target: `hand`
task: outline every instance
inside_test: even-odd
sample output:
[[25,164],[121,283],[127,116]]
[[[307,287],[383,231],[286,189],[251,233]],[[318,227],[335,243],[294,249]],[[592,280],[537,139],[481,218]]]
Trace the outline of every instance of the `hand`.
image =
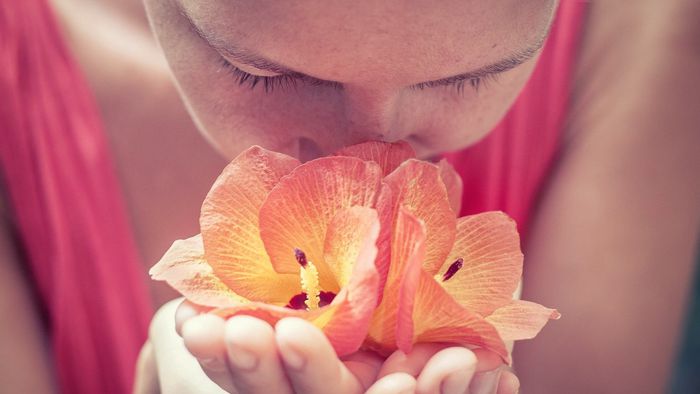
[[176,299],[165,304],[156,312],[150,324],[148,340],[142,348],[137,364],[134,388],[134,394],[145,394],[166,393],[170,394],[183,393],[223,393],[225,392],[205,375],[197,361],[186,349],[182,339],[177,333],[175,327],[175,313],[183,299]]
[[[502,372],[498,368],[501,363],[497,356],[481,350],[472,351],[462,348],[430,344],[420,345],[409,355],[397,352],[385,361],[370,352],[358,352],[340,361],[321,332],[307,322],[297,319],[284,319],[273,329],[264,322],[250,317],[236,317],[226,322],[212,315],[198,315],[205,310],[185,302],[177,311],[177,327],[184,337],[184,343],[201,364],[202,369],[192,368],[192,356],[186,368],[181,368],[182,358],[188,357],[182,340],[165,339],[158,329],[151,328],[152,343],[157,342],[161,346],[144,347],[144,354],[153,353],[158,362],[158,373],[164,392],[222,392],[211,387],[212,381],[232,393],[278,392],[282,393],[301,392],[305,393],[328,392],[331,384],[333,392],[358,393],[367,390],[368,394],[413,392],[426,393],[494,393],[498,382],[498,394],[516,393],[518,380],[511,372]],[[174,316],[169,303],[154,317],[154,323],[162,316]],[[302,357],[301,369],[294,367],[300,363],[291,356],[293,351]],[[178,357],[167,351],[158,351],[162,347],[169,349],[178,348]],[[208,385],[202,385],[203,371],[209,376]],[[240,357],[245,351],[249,357]],[[170,319],[171,333],[174,325]],[[137,382],[150,380],[141,378]]]
[[394,353],[384,362],[377,378],[401,372],[417,377],[416,392],[421,393],[498,394],[517,394],[519,387],[519,379],[503,363],[500,357],[494,353],[481,349],[471,350],[461,347],[430,343],[431,344],[417,344],[409,355],[399,351]]
[[379,381],[375,380],[384,359],[371,352],[358,352],[340,361],[324,334],[311,324],[301,319],[291,318],[283,319],[273,328],[264,321],[248,316],[239,316],[224,320],[213,315],[201,314],[205,310],[185,301],[177,313],[177,325],[187,348],[199,361],[204,371],[211,379],[228,392],[242,394],[269,393],[327,393],[331,391],[335,393],[397,393],[414,391],[415,379],[404,373],[387,374]]
[[[298,319],[283,319],[274,330],[266,323],[249,317],[237,317],[225,322],[213,316],[204,315],[190,320],[183,333],[187,345],[199,359],[208,375],[216,382],[231,392],[248,393],[266,392],[270,388],[268,375],[259,369],[255,374],[247,374],[237,368],[231,359],[236,357],[235,350],[242,348],[256,352],[264,360],[266,352],[275,352],[272,344],[276,342],[279,356],[271,355],[279,387],[284,385],[284,378],[279,378],[279,368],[284,369],[289,377],[290,390],[300,393],[329,392],[329,382],[333,382],[333,392],[353,393],[366,391],[370,394],[411,392],[430,393],[515,394],[520,386],[516,376],[505,368],[499,356],[482,349],[469,350],[462,347],[452,347],[442,344],[418,344],[408,356],[398,351],[385,360],[370,352],[358,352],[339,361],[325,337],[320,331],[308,323]],[[185,321],[207,310],[185,301],[178,311],[177,327],[183,327]],[[290,347],[298,351],[311,364],[304,367],[304,372],[294,371],[286,361],[286,350]],[[263,386],[260,390],[253,385],[261,382]],[[245,386],[245,381],[251,381],[252,385]],[[260,336],[264,332],[264,339]]]
[[[357,353],[343,361],[338,359],[323,334],[314,327],[303,321],[291,319],[277,325],[276,332],[264,321],[244,316],[232,318],[225,322],[216,316],[201,314],[203,309],[178,299],[166,304],[158,310],[151,323],[148,340],[143,347],[137,364],[134,394],[175,393],[232,393],[241,394],[258,393],[327,392],[330,386],[334,392],[345,393],[363,392],[365,388],[374,382],[382,362],[381,358],[371,353]],[[415,385],[415,380],[407,374],[399,373],[384,377],[370,390],[370,394],[411,391]],[[295,349],[308,360],[301,368],[293,368],[290,362],[283,362],[279,354],[289,355],[289,348],[284,345],[302,346]],[[244,351],[248,352],[253,358],[240,358]],[[278,341],[286,351],[278,351]],[[285,342],[285,338],[292,336],[291,340]]]

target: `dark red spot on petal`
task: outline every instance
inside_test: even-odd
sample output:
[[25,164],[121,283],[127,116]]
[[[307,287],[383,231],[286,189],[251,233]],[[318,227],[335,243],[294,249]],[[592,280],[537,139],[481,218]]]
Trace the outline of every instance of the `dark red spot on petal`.
[[296,260],[301,266],[305,268],[308,264],[308,262],[305,253],[301,250],[295,247],[294,251]]
[[[304,292],[300,292],[302,293],[297,294],[290,299],[288,303],[285,307],[287,308],[299,310],[306,310],[307,308],[305,302],[307,298],[307,294]],[[321,291],[319,295],[320,300],[319,303],[319,307],[322,307],[328,305],[333,301],[336,296],[336,294],[332,292]]]
[[448,280],[451,278],[462,268],[463,264],[463,258],[459,258],[454,262],[453,262],[443,276],[443,282]]
[[294,296],[290,299],[288,304],[285,307],[292,309],[302,310],[306,309],[306,303],[305,305],[306,298],[307,296],[305,292],[303,292]]
[[332,302],[336,296],[336,294],[332,292],[329,292],[321,291],[319,296],[320,298],[319,307],[322,307],[332,303]]

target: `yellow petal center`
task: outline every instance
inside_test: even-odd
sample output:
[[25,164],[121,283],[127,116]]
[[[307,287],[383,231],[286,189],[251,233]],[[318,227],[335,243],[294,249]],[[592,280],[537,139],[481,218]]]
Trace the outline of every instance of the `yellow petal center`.
[[308,309],[316,309],[319,307],[320,297],[320,290],[318,270],[312,262],[308,261],[305,266],[300,267],[300,274],[302,291],[307,294],[305,303]]

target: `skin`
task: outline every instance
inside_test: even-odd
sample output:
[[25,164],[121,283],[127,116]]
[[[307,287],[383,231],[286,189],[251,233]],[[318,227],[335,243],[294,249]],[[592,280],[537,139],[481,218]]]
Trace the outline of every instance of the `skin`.
[[[167,65],[139,23],[102,28],[135,8],[121,9],[124,3],[67,1],[55,1],[73,48],[95,93],[113,147],[146,270],[174,240],[196,233],[199,204],[224,162],[252,142],[308,159],[366,138],[408,139],[424,157],[477,142],[506,110],[531,71],[534,60],[504,74],[475,93],[467,86],[463,97],[443,87],[414,92],[406,86],[467,71],[494,61],[533,40],[539,27],[546,30],[549,2],[470,2],[441,11],[419,3],[420,18],[361,2],[351,14],[326,3],[322,19],[302,3],[295,9],[246,8],[238,2],[197,2],[147,1],[153,25],[193,119],[210,144],[206,144],[178,101],[168,78]],[[586,23],[572,109],[560,157],[538,207],[525,254],[524,298],[559,307],[566,317],[545,329],[536,340],[517,345],[514,356],[523,391],[547,393],[662,392],[670,373],[681,326],[700,223],[699,133],[700,113],[693,104],[700,101],[698,7],[694,0],[640,1],[630,8],[616,2],[594,2]],[[192,387],[214,387],[261,381],[255,374],[231,367],[237,344],[254,344],[259,322],[222,323],[198,317],[199,311],[185,304],[175,316],[179,301],[166,304],[155,315],[138,367],[137,392],[191,392]],[[350,390],[355,383],[372,384],[375,375],[391,377],[377,382],[371,392],[395,392],[444,381],[455,369],[460,380],[470,376],[469,385],[479,381],[480,359],[468,353],[447,353],[450,368],[439,368],[444,353],[435,348],[378,361],[364,355],[343,363],[327,354],[322,340],[306,351],[309,360],[333,366],[345,376]],[[223,38],[306,74],[342,82],[346,90],[299,85],[297,92],[265,92],[238,87],[220,66],[219,55],[191,30],[177,11],[178,3]],[[51,368],[41,344],[44,333],[37,318],[11,320],[1,326],[3,343],[23,345],[5,365],[2,386],[17,392],[44,392],[51,384]],[[285,368],[283,353],[288,345],[308,346],[306,326],[293,324],[264,329],[272,349],[257,349],[260,359],[274,359],[263,368]],[[20,259],[4,241],[0,277],[23,279]],[[31,295],[21,286],[1,286],[3,297],[32,304]],[[320,379],[312,373],[279,384],[282,391]],[[174,293],[154,282],[152,289],[155,305],[162,305]],[[505,373],[499,379],[498,393],[515,391],[516,375]],[[103,12],[80,19],[91,3],[106,7]],[[183,341],[175,332],[175,325],[187,323]],[[326,23],[341,14],[344,23]],[[94,32],[113,31],[104,38]]]
[[[456,1],[440,8],[424,1],[401,13],[399,2],[358,3],[349,15],[344,2],[296,2],[292,5],[275,2],[173,1],[145,1],[149,17],[188,109],[199,128],[218,151],[230,159],[253,143],[306,160],[325,155],[344,146],[372,139],[409,141],[420,156],[427,157],[476,142],[501,118],[531,73],[552,16],[553,1],[503,1],[496,7]],[[186,347],[200,359],[214,359],[202,363],[204,371],[223,388],[240,392],[293,391],[311,393],[325,391],[327,378],[337,372],[340,392],[365,391],[374,380],[363,382],[345,364],[339,364],[325,339],[306,322],[283,320],[273,330],[252,319],[232,319],[240,326],[234,336],[210,315],[189,320],[182,331]],[[464,393],[477,366],[477,358],[467,349],[447,349],[425,353],[420,360],[426,371],[413,371],[415,389],[421,392],[445,391]],[[341,89],[299,80],[294,88],[254,89],[237,83],[234,76],[222,66],[223,59],[239,69],[256,76],[273,77],[282,72],[258,65],[263,62],[336,85],[343,85]],[[411,89],[417,85],[483,69],[514,56],[526,58],[510,70],[498,74],[499,82],[482,88],[446,86]],[[238,367],[230,339],[248,346],[265,331],[269,337],[262,344],[277,343],[277,348],[263,347],[246,350],[256,367],[253,371]],[[293,367],[292,348],[309,364],[303,371]],[[391,365],[391,358],[384,370],[406,371]],[[491,391],[496,390],[498,375],[491,378]],[[387,374],[384,379],[400,379],[406,375]],[[230,341],[218,340],[219,347],[210,340],[224,336]],[[219,350],[228,343],[228,352]],[[268,355],[275,350],[280,357]]]
[[[372,139],[409,141],[420,156],[425,157],[471,144],[483,137],[502,116],[526,81],[535,64],[535,57],[516,68],[498,75],[498,81],[476,90],[466,85],[462,96],[454,86],[411,90],[411,86],[480,69],[527,50],[539,48],[551,20],[553,0],[499,1],[497,6],[479,2],[454,1],[439,7],[430,2],[418,2],[406,11],[398,1],[356,3],[352,13],[348,13],[344,2],[323,2],[305,1],[287,5],[272,2],[182,1],[145,1],[156,34],[189,109],[200,129],[220,152],[231,159],[248,146],[256,144],[306,159],[328,154],[344,146]],[[275,74],[243,63],[213,48],[212,44],[255,54],[277,64],[318,79],[342,84],[342,90],[299,82],[296,89],[277,89],[270,93],[237,85],[235,78],[221,65],[223,58],[254,75],[269,76]],[[192,22],[208,36],[209,42],[194,33]]]

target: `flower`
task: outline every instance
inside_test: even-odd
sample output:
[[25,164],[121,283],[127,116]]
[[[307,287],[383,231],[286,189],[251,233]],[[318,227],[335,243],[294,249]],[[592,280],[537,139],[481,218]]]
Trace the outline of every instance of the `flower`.
[[437,165],[409,158],[389,172],[378,202],[382,220],[382,234],[390,233],[390,242],[380,243],[380,258],[390,261],[382,301],[373,315],[366,346],[385,353],[398,349],[408,353],[417,342],[446,342],[490,349],[509,363],[509,355],[504,342],[535,337],[549,319],[559,319],[558,311],[528,301],[512,300],[520,280],[523,258],[515,222],[502,212],[487,212],[457,219],[461,197],[461,180],[452,167],[443,161]]
[[502,212],[488,212],[457,219],[462,195],[461,178],[445,160],[435,164],[415,159],[415,153],[406,142],[388,143],[372,141],[345,148],[335,154],[300,164],[296,159],[258,147],[249,148],[230,163],[216,181],[203,203],[200,219],[201,234],[175,242],[150,272],[153,279],[166,281],[192,302],[215,308],[212,312],[225,318],[240,314],[251,315],[273,323],[284,317],[295,316],[307,319],[323,330],[339,355],[351,354],[362,345],[386,354],[398,348],[408,353],[417,342],[447,342],[486,348],[509,360],[504,341],[533,338],[550,318],[559,318],[558,312],[534,303],[512,299],[521,275],[523,258],[514,222]]
[[212,312],[225,318],[240,314],[252,315],[274,324],[280,317],[295,316],[309,320],[323,330],[339,355],[355,352],[363,342],[372,313],[377,304],[380,290],[380,275],[375,264],[379,231],[379,218],[375,206],[381,187],[382,171],[379,164],[353,157],[325,157],[301,164],[296,159],[255,146],[243,152],[227,166],[215,182],[203,203],[200,219],[201,233],[188,239],[176,241],[150,272],[153,279],[165,281],[192,302],[216,308]]

